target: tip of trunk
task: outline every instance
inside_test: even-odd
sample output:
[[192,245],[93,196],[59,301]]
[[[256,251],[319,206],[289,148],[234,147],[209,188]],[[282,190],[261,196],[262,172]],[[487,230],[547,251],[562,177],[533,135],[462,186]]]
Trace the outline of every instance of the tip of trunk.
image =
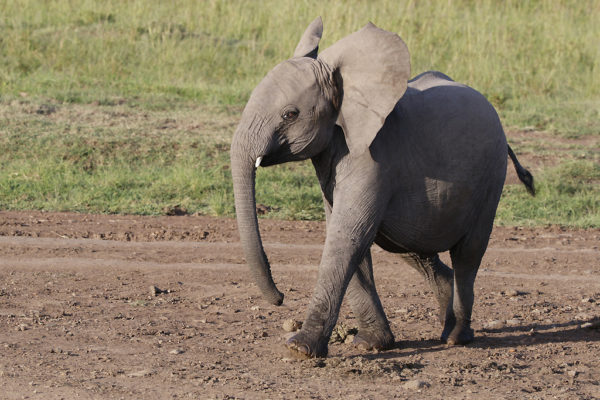
[[276,306],[281,306],[283,302],[284,296],[284,294],[278,291],[276,292],[278,293],[273,293],[268,296],[267,300],[272,304]]

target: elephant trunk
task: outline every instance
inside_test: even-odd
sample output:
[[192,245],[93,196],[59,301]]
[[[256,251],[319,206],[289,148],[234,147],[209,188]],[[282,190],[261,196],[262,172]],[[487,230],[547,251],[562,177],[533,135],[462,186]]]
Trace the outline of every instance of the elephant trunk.
[[273,280],[269,263],[264,251],[259,230],[256,210],[255,189],[255,166],[256,158],[249,149],[247,141],[243,139],[244,135],[239,131],[235,133],[231,149],[231,162],[237,220],[241,241],[247,261],[256,282],[266,300],[275,305],[282,305],[284,295],[277,288]]

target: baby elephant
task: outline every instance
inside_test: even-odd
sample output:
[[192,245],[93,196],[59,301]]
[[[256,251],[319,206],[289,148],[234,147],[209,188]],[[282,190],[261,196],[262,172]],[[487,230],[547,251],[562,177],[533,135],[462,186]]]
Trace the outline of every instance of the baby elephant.
[[[512,159],[519,177],[530,192],[534,193],[533,178],[520,164],[508,145],[496,111],[480,93],[438,72],[426,72],[409,81],[410,71],[409,52],[401,38],[370,23],[318,54],[318,46],[322,33],[322,21],[318,17],[305,31],[292,58],[277,65],[254,90],[245,108],[231,145],[231,161],[238,226],[247,261],[259,287],[268,301],[277,305],[282,303],[283,295],[275,286],[259,233],[255,205],[255,168],[311,158],[321,187],[326,211],[327,236],[319,268],[318,279],[302,329],[287,341],[288,348],[300,357],[323,357],[327,355],[327,345],[346,291],[351,307],[359,322],[358,342],[368,348],[386,349],[394,345],[394,338],[374,285],[370,247],[375,242],[385,250],[399,254],[425,277],[438,299],[443,327],[441,339],[449,344],[465,344],[473,340],[473,331],[470,326],[476,273],[486,249],[505,178],[508,155]],[[438,253],[450,250],[452,270],[439,260]]]

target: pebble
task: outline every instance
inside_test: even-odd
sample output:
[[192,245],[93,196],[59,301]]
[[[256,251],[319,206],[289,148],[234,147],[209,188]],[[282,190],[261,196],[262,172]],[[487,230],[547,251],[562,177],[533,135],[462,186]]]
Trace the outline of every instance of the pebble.
[[522,322],[521,320],[517,319],[510,319],[506,321],[506,325],[509,326],[513,327],[516,326],[520,326]]
[[509,289],[505,291],[505,295],[509,297],[516,297],[520,295],[520,292],[515,289]]
[[140,371],[139,371],[128,374],[129,377],[144,377],[149,376],[153,374],[153,371],[151,370],[142,370]]
[[150,291],[151,296],[156,296],[162,293],[162,290],[157,287],[158,286],[151,285],[149,289]]
[[171,354],[177,355],[182,354],[184,353],[184,350],[180,349],[174,349],[169,352]]
[[500,320],[493,320],[491,321],[486,322],[488,323],[484,323],[483,327],[486,329],[499,329],[503,327],[504,326],[504,322]]
[[600,328],[600,321],[596,321],[594,322],[587,322],[582,324],[580,327],[586,329],[584,328],[591,329]]
[[589,314],[585,313],[580,313],[576,315],[575,315],[574,319],[579,320],[587,320],[591,319],[591,316]]
[[581,300],[582,303],[593,303],[594,301],[594,299],[587,297]]
[[294,332],[302,328],[302,322],[291,319],[288,319],[283,322],[283,327],[284,331],[289,332]]
[[412,381],[408,381],[403,385],[405,389],[416,390],[426,388],[431,386],[428,382],[420,380],[410,380]]

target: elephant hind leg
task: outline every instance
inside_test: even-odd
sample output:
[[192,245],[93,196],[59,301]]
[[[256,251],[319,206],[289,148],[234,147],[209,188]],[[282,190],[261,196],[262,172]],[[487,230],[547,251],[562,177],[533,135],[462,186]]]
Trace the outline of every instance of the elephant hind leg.
[[448,309],[446,321],[442,335],[442,341],[452,345],[457,345],[466,344],[472,341],[474,337],[474,333],[471,327],[471,321],[472,309],[474,301],[474,284],[477,272],[482,258],[462,255],[459,251],[451,250],[451,255],[454,272],[454,283],[452,307]]
[[358,346],[368,350],[373,349],[383,350],[393,347],[394,343],[394,338],[374,284],[372,262],[370,250],[365,257],[354,274],[349,284],[347,291],[347,297],[352,310],[359,322],[359,330],[354,342]]
[[450,250],[450,254],[454,273],[454,282],[452,308],[448,310],[448,315],[442,336],[442,340],[451,345],[457,345],[466,344],[472,341],[474,337],[474,333],[471,327],[471,319],[474,300],[474,284],[481,261],[485,252],[491,231],[491,222],[477,232],[469,234]]
[[438,315],[441,324],[444,325],[448,314],[451,315],[452,308],[453,282],[453,271],[441,261],[437,254],[431,255],[422,255],[414,253],[407,253],[401,255],[404,260],[424,277],[430,286],[435,295],[439,305],[439,311]]

